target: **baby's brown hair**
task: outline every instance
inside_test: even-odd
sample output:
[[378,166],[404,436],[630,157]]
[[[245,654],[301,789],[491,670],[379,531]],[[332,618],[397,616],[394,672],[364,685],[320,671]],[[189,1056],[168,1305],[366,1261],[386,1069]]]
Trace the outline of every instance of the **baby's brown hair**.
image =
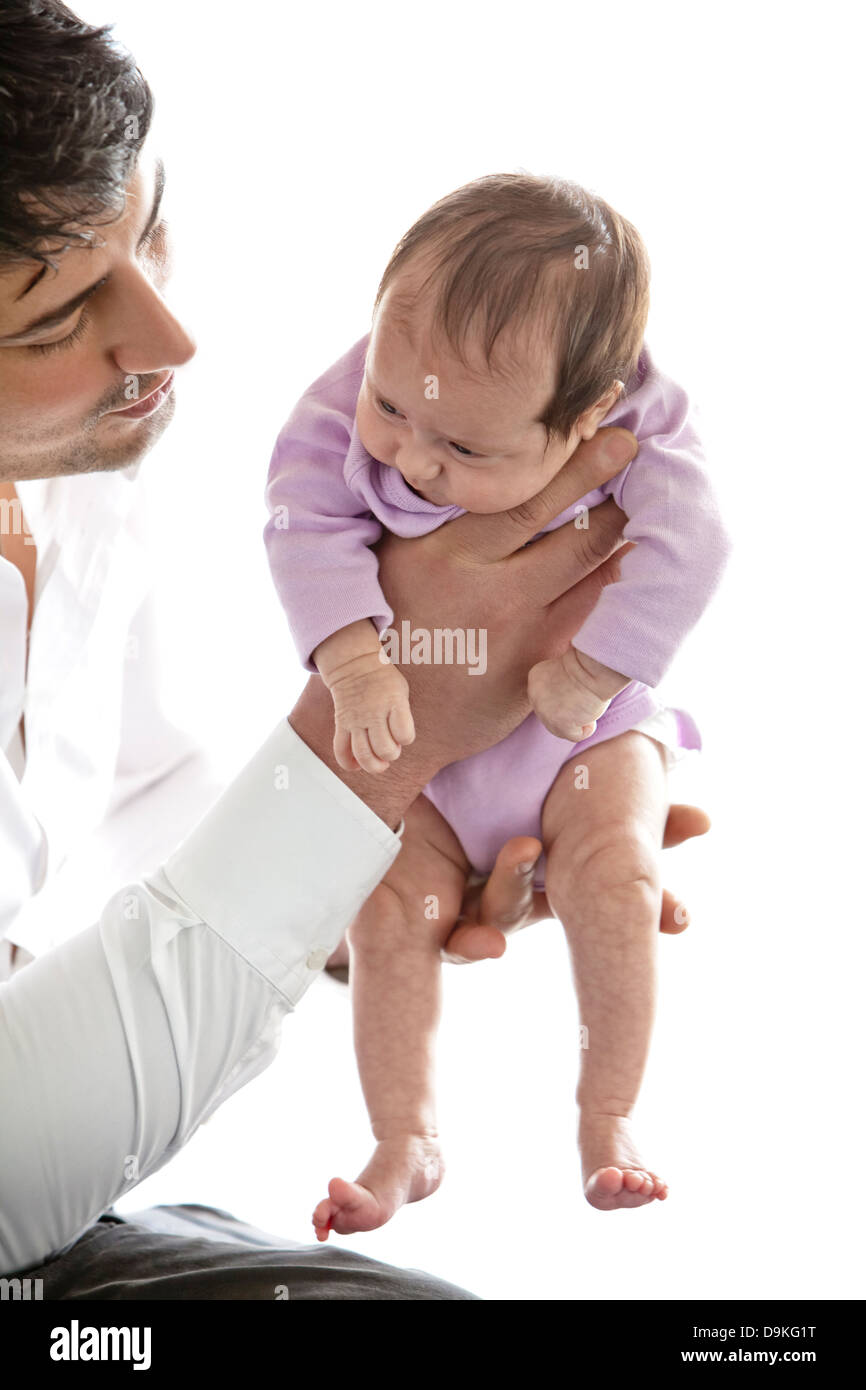
[[461,359],[468,335],[477,328],[489,367],[496,339],[511,321],[537,317],[550,328],[556,352],[556,390],[539,420],[549,433],[567,438],[581,413],[607,393],[617,379],[626,384],[637,364],[649,311],[649,259],[636,228],[600,198],[568,180],[519,172],[491,175],[472,181],[434,203],[401,238],[386,267],[376,295],[375,308],[391,284],[419,251],[432,254],[433,266],[420,288],[436,291],[433,323]]

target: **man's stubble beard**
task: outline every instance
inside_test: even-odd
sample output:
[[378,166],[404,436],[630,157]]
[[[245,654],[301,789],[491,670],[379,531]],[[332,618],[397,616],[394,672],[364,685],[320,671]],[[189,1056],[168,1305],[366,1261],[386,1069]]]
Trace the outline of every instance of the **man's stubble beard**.
[[[9,451],[0,442],[0,481],[12,482],[99,472],[119,471],[143,459],[157,443],[173,418],[175,410],[175,397],[173,389],[157,412],[131,429],[129,439],[111,446],[99,445],[85,431],[76,443],[40,452],[39,457],[14,459],[14,443]],[[98,419],[91,428],[94,435],[99,423]]]

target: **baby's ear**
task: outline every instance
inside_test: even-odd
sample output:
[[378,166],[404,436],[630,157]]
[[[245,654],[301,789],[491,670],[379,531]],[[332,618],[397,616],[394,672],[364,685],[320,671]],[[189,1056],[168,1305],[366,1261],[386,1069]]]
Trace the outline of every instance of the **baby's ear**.
[[617,379],[608,392],[582,414],[579,421],[581,437],[585,440],[593,438],[604,418],[615,405],[624,389],[623,383]]

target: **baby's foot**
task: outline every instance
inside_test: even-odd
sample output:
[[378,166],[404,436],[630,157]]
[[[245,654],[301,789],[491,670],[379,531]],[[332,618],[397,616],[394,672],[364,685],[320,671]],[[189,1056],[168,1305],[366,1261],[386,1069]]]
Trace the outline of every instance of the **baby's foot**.
[[581,1157],[585,1195],[589,1203],[601,1211],[641,1206],[655,1199],[664,1200],[668,1195],[668,1185],[645,1167],[632,1140],[630,1122],[627,1118],[611,1114],[581,1110],[578,1140]]
[[341,1234],[372,1230],[385,1224],[402,1205],[426,1198],[438,1188],[444,1174],[444,1164],[438,1142],[431,1138],[415,1134],[402,1134],[379,1142],[370,1161],[354,1183],[336,1177],[329,1182],[329,1196],[317,1205],[312,1217],[318,1239],[325,1242],[331,1229]]

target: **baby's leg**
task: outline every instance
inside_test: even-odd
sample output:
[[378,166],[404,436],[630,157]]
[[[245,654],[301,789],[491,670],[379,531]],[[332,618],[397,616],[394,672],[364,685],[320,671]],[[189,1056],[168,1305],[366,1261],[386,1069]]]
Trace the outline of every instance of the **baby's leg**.
[[[580,753],[562,769],[547,798],[543,814],[543,834],[547,858],[546,883],[550,905],[564,926],[571,954],[582,1024],[588,1031],[588,1046],[583,1050],[577,1098],[580,1111],[579,1142],[586,1199],[599,1209],[636,1206],[667,1195],[667,1185],[644,1165],[632,1141],[630,1119],[647,1061],[655,1006],[657,937],[661,894],[659,859],[667,807],[665,751],[644,733],[630,731]],[[585,766],[587,775],[576,780],[575,768]]]
[[432,804],[422,796],[406,815],[402,849],[391,869],[357,916],[348,933],[356,1053],[361,1081],[377,1147],[355,1183],[334,1177],[329,1184],[329,1196],[317,1205],[313,1218],[319,1240],[326,1240],[330,1228],[341,1234],[381,1227],[403,1204],[427,1197],[439,1186],[444,1170],[436,1125],[434,1091],[435,1034],[441,1010],[440,949],[449,936],[460,911],[469,864],[455,834]]

